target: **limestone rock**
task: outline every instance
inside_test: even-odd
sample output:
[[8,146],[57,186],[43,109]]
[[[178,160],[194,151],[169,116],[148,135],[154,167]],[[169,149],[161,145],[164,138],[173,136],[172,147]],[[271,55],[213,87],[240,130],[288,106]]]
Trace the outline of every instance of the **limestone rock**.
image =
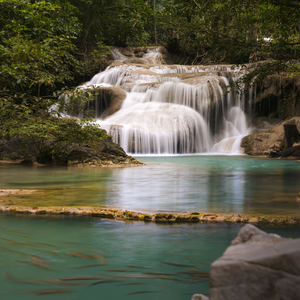
[[285,123],[295,122],[296,125],[299,131],[300,129],[300,117],[295,117],[283,122],[279,125],[271,127],[267,129],[257,129],[251,134],[247,136],[242,139],[241,147],[243,147],[246,154],[259,156],[260,155],[268,155],[272,152],[279,152],[283,150],[286,146],[284,127]]
[[124,64],[132,63],[133,64],[147,64],[148,62],[148,61],[142,58],[141,58],[133,57],[135,58],[130,58],[126,60],[123,61]]
[[236,239],[234,239],[231,246],[227,248],[222,257],[218,259],[211,265],[210,276],[210,300],[217,300],[298,300],[300,293],[300,239],[286,239],[273,234],[268,234],[247,223],[240,231]]
[[121,108],[122,104],[126,97],[126,92],[121,89],[122,88],[116,87],[110,87],[108,88],[101,88],[102,94],[101,93],[102,101],[106,104],[104,107],[105,109],[102,114],[102,118],[105,118],[115,113]]
[[142,57],[146,54],[143,52],[139,52],[134,55],[139,58],[144,58]]
[[[90,100],[86,103],[85,109],[95,111],[95,117],[98,118],[100,117],[105,118],[117,112],[121,108],[122,104],[126,97],[126,92],[119,87],[97,87],[94,89],[87,89],[87,91],[91,92],[93,96],[91,96],[93,100]],[[77,114],[72,114],[75,116],[80,118],[81,116]],[[89,99],[89,96],[87,92],[86,97]],[[96,99],[94,98],[96,94]]]
[[78,146],[69,153],[68,160],[68,165],[88,164],[91,165],[107,165],[122,164],[126,165],[131,164],[142,164],[134,158],[126,154],[124,150],[110,139],[106,139],[99,142],[98,146],[93,148],[86,146]]
[[191,300],[209,300],[209,298],[201,294],[194,294]]
[[[73,150],[69,153],[68,157],[62,156],[60,161],[50,162],[52,161],[41,162],[39,163],[70,165],[91,165],[95,166],[108,165],[143,165],[133,157],[127,155],[121,147],[112,141],[110,137],[106,139],[101,141],[93,147],[86,145],[74,145]],[[14,136],[9,142],[8,140],[0,153],[0,160],[23,160],[19,163],[30,165],[34,164],[39,151],[32,144]]]

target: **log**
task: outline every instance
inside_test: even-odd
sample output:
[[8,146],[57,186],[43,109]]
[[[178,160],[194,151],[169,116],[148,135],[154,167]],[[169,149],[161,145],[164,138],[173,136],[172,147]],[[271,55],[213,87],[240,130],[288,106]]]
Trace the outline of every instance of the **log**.
[[294,143],[300,142],[300,134],[298,130],[296,125],[294,124],[285,124],[284,127],[285,134],[287,145],[288,146],[284,149],[286,150],[290,148],[294,145]]
[[300,134],[297,128],[296,124],[290,124],[285,124],[284,127],[285,136],[287,145],[283,152],[270,152],[269,157],[277,158],[281,157],[285,158],[290,157],[300,158],[300,145],[294,146],[292,146],[296,143],[300,142]]
[[283,157],[283,158],[290,157],[300,158],[300,145],[296,146],[289,148],[288,149],[281,152],[271,152],[269,156],[270,157],[276,158]]

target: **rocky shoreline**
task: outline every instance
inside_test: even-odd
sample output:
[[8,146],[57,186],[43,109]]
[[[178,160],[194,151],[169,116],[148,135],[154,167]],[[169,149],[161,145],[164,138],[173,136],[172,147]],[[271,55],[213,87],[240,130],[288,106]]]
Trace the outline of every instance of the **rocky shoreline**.
[[75,145],[73,150],[68,155],[66,162],[62,163],[53,161],[45,164],[38,163],[36,160],[37,150],[32,143],[28,142],[25,143],[25,148],[22,148],[24,140],[14,137],[8,141],[0,139],[0,163],[12,163],[28,165],[41,166],[49,165],[54,166],[67,166],[90,167],[114,167],[137,166],[145,165],[126,153],[120,146],[113,142],[110,137],[98,143],[97,147],[91,147],[88,145],[77,146]]
[[288,216],[280,216],[264,215],[260,216],[233,214],[219,214],[211,213],[193,212],[171,213],[167,213],[163,212],[151,214],[110,208],[90,207],[34,207],[16,206],[12,205],[8,206],[3,203],[0,207],[0,213],[11,214],[21,214],[44,215],[69,215],[87,217],[98,217],[125,221],[128,220],[139,221],[174,224],[174,223],[193,222],[224,222],[262,224],[287,225],[296,225],[300,224],[300,215]]
[[[293,117],[278,124],[272,125],[265,121],[260,123],[260,125],[253,132],[242,139],[241,147],[244,149],[244,153],[253,156],[269,156],[273,153],[279,153],[285,149],[288,149],[294,146],[299,146],[300,144],[298,141],[291,141],[294,142],[289,145],[288,146],[285,129],[285,125],[294,125],[297,130],[300,131],[300,117]],[[283,156],[282,158],[299,159],[299,155],[298,154],[294,155]]]
[[210,266],[209,283],[210,285],[209,298],[201,294],[194,294],[191,300],[247,300],[251,299],[268,300],[295,300],[299,299],[300,269],[299,265],[300,253],[300,239],[283,238],[276,234],[267,233],[250,224],[241,228],[236,238],[231,243],[222,256],[215,261]]

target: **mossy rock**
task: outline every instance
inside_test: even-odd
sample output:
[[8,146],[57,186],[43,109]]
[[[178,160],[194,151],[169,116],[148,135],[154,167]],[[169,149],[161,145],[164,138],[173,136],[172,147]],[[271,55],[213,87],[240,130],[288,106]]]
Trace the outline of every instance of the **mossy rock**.
[[174,218],[174,215],[172,214],[163,213],[159,213],[155,215],[155,220],[160,220],[164,219],[169,220]]
[[129,211],[124,211],[123,214],[123,216],[130,218],[133,217],[133,212]]
[[190,216],[186,215],[177,215],[175,218],[176,221],[181,222],[185,222],[189,220],[190,218]]
[[45,209],[36,211],[36,214],[47,214],[48,213],[47,210],[43,210]]
[[148,220],[151,221],[152,220],[152,216],[147,214],[144,214],[139,217],[144,220]]
[[130,211],[124,211],[123,213],[123,217],[133,219],[139,219],[139,215],[137,213]]

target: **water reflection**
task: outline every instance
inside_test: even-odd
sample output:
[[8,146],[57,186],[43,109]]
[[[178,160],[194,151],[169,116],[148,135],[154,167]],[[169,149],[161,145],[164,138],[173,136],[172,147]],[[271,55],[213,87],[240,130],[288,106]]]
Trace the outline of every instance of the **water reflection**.
[[38,193],[34,193],[30,195],[11,195],[3,198],[7,204],[13,205],[36,206],[82,206],[80,205],[96,206],[103,205],[106,198],[107,186],[109,184],[112,171],[109,167],[100,169],[92,168],[80,169],[80,168],[50,167],[33,167],[14,165],[0,164],[0,180],[1,184],[0,188],[13,189],[27,189],[38,190]]
[[300,165],[298,161],[289,161],[254,158],[243,156],[178,156],[176,157],[140,157],[140,159],[148,165],[142,167],[126,168],[36,168],[21,166],[3,165],[0,169],[0,188],[15,188],[38,189],[42,193],[34,195],[2,197],[6,204],[18,204],[32,206],[44,205],[49,206],[102,206],[151,212],[158,211],[196,211],[222,213],[259,214],[300,214],[299,203],[295,200],[299,193]]
[[143,168],[115,170],[113,175],[114,181],[109,185],[107,193],[107,204],[121,208],[152,211],[194,211],[249,214],[300,214],[299,205],[296,200],[300,176],[300,166],[299,162],[252,158],[246,157],[194,156],[187,157],[151,157],[139,158],[149,165]]

